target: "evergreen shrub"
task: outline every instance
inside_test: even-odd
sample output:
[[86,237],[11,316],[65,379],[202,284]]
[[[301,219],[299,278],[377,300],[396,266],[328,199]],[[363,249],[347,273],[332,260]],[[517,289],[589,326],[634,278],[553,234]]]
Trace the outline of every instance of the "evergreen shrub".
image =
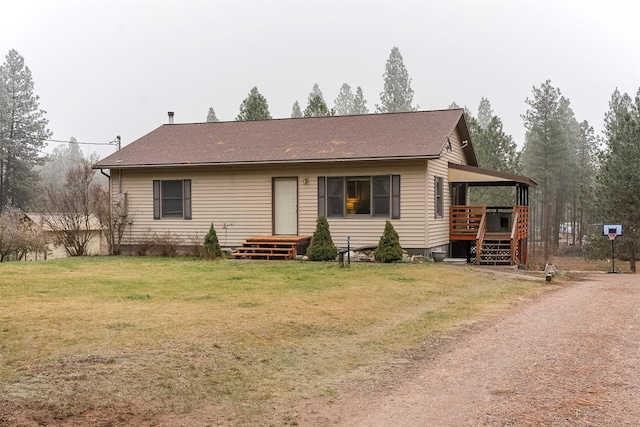
[[389,220],[387,220],[385,226],[383,234],[380,239],[378,246],[374,252],[374,260],[377,262],[381,262],[388,263],[402,260],[403,252],[399,242],[399,237],[393,226]]
[[317,220],[317,224],[309,246],[307,250],[307,255],[310,261],[332,261],[336,259],[338,253],[337,249],[332,240],[327,219],[323,216],[320,216]]
[[209,231],[205,237],[202,252],[202,257],[206,259],[216,259],[222,257],[222,252],[217,236],[213,223],[212,223]]

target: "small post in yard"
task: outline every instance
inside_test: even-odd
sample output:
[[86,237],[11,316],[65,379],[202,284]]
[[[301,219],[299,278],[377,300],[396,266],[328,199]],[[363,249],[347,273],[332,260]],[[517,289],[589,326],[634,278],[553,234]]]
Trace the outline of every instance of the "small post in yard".
[[608,236],[611,241],[612,253],[612,269],[607,273],[618,273],[620,272],[615,270],[615,236],[622,236],[622,224],[603,224],[603,235]]
[[347,236],[347,265],[350,266],[350,236]]

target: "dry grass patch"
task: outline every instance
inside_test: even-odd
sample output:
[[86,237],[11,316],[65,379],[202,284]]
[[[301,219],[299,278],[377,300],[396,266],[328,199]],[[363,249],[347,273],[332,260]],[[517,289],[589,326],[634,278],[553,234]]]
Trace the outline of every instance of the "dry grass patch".
[[239,424],[271,419],[276,411],[295,399],[335,394],[342,382],[366,379],[409,351],[416,356],[429,353],[424,341],[518,301],[521,296],[542,291],[545,285],[463,268],[429,264],[355,264],[343,270],[334,263],[202,261],[158,258],[85,258],[41,262],[0,264],[0,317],[0,401],[43,407],[59,418],[71,420],[107,409],[149,419],[169,413],[191,420],[194,425],[207,421]]

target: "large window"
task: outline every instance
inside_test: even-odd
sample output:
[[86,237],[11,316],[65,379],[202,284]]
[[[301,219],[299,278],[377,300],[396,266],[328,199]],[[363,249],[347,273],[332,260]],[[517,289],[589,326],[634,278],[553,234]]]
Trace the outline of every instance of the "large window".
[[176,218],[191,219],[191,180],[153,180],[154,219],[169,218]]
[[333,177],[318,177],[318,211],[320,216],[335,217],[381,217],[400,218],[400,175],[384,175],[379,176]]

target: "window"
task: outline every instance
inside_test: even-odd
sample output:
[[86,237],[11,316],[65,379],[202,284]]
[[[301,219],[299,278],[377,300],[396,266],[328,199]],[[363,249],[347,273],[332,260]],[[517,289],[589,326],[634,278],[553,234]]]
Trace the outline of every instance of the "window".
[[153,180],[153,187],[154,219],[169,218],[176,218],[191,219],[191,180],[188,179],[184,180]]
[[400,218],[400,175],[384,175],[382,176],[333,177],[318,177],[318,215],[330,217],[383,217]]
[[435,218],[443,217],[444,213],[444,209],[443,202],[444,199],[443,194],[443,177],[435,177],[434,182],[434,186]]

